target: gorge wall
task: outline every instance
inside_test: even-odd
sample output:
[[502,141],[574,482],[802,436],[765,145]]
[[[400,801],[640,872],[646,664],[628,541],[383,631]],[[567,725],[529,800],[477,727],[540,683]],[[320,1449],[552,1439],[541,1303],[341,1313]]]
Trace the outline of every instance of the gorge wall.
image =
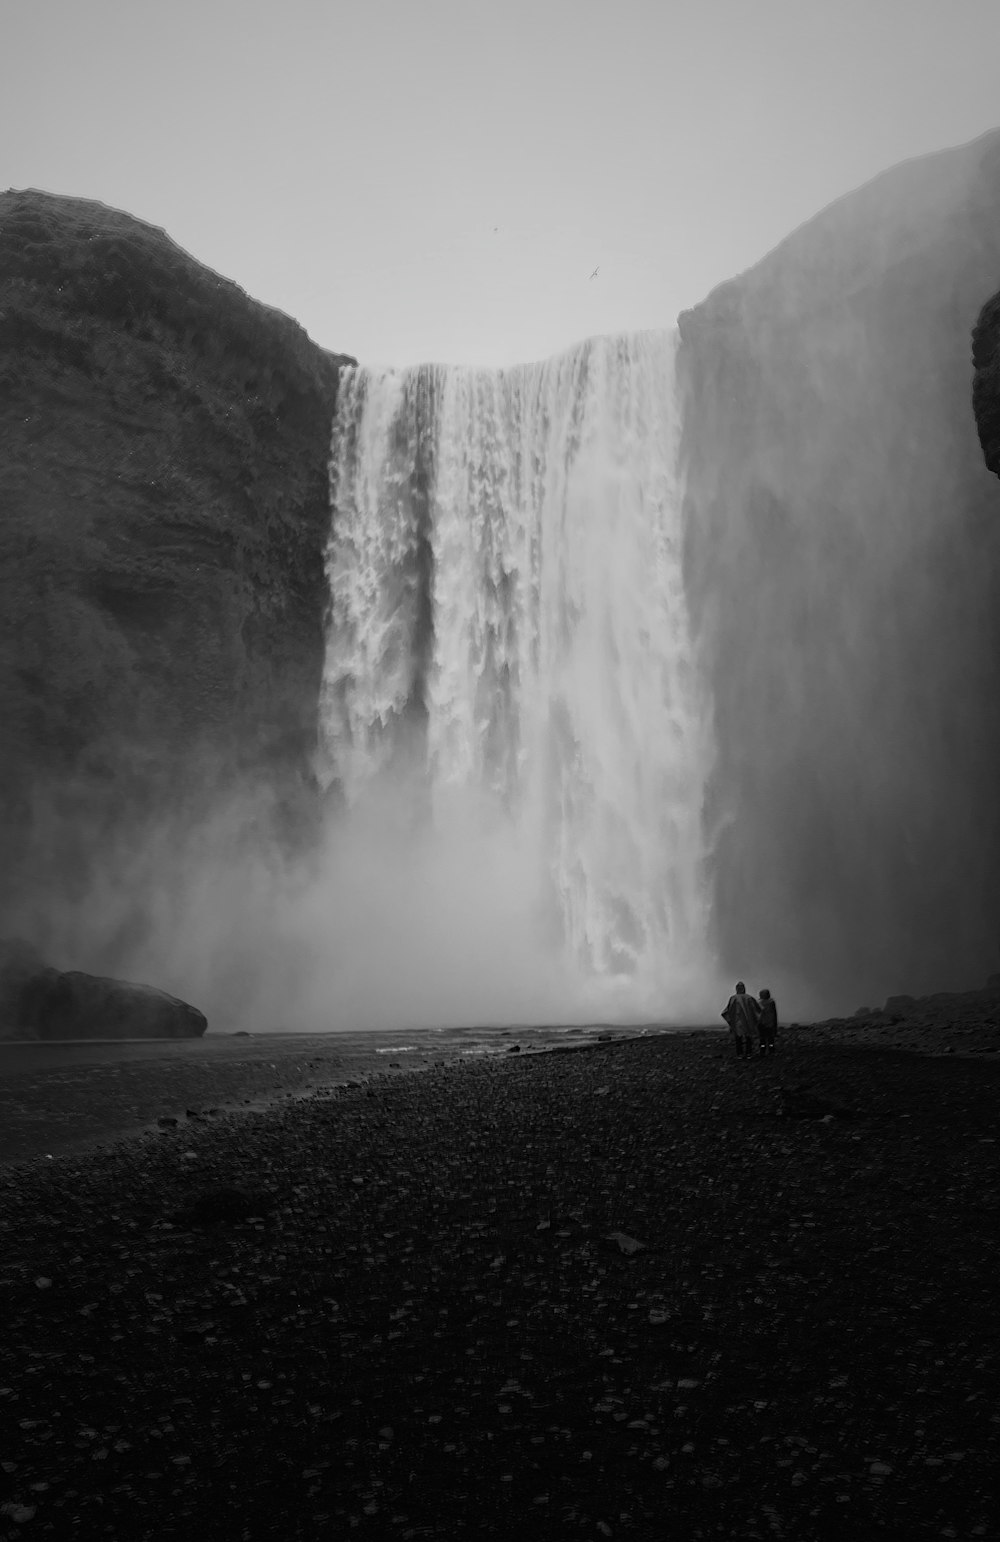
[[[997,963],[1000,905],[995,877],[1000,856],[1000,489],[985,467],[971,407],[970,333],[1000,277],[1000,133],[896,168],[822,212],[753,268],[680,318],[680,366],[685,386],[686,586],[714,702],[717,756],[709,793],[715,916],[720,952],[732,970],[794,972],[846,1008],[865,994],[975,983]],[[990,418],[982,441],[997,464],[996,418]]]
[[[100,204],[28,191],[0,195],[0,783],[0,931],[26,933],[64,967],[114,970],[137,950],[151,896],[167,882],[164,870],[131,884],[124,863],[144,848],[154,863],[176,851],[178,832],[202,826],[214,808],[245,798],[271,831],[315,823],[314,759],[326,596],[323,556],[329,520],[327,458],[340,360],[313,345],[300,326],[194,261],[161,231]],[[91,902],[101,872],[120,907],[99,926]]]
[[[24,935],[60,968],[130,974],[198,1002],[217,1027],[257,1002],[255,1022],[272,1027],[371,1022],[370,981],[387,981],[384,1021],[414,1020],[415,981],[466,973],[452,1013],[482,1020],[485,977],[522,990],[518,1005],[559,1017],[571,997],[549,963],[556,933],[587,970],[650,983],[653,1014],[685,958],[716,992],[715,965],[810,1007],[976,984],[996,967],[1000,919],[1000,485],[999,393],[1000,135],[896,168],[827,210],[679,320],[679,335],[592,341],[544,364],[513,371],[352,371],[334,428],[335,496],[332,525],[328,465],[342,359],[315,347],[297,325],[198,264],[158,230],[100,205],[31,192],[0,196],[0,935]],[[398,839],[411,816],[453,831],[428,857]],[[417,758],[420,812],[382,774]],[[382,783],[390,791],[367,820],[330,820]],[[538,909],[526,915],[524,889],[538,879]]]

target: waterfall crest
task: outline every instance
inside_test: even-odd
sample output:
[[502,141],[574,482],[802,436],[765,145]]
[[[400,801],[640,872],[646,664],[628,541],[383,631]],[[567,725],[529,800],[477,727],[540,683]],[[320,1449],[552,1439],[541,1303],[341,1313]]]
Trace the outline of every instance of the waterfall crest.
[[[702,809],[712,738],[691,637],[682,576],[682,502],[674,334],[648,333],[590,340],[553,360],[503,371],[427,366],[400,371],[349,369],[342,373],[331,455],[332,528],[327,557],[331,607],[320,722],[324,778],[339,785],[344,824],[358,826],[374,806],[395,822],[396,838],[420,843],[432,866],[447,852],[447,873],[464,872],[471,930],[480,892],[493,946],[511,978],[559,980],[563,1014],[701,1016],[716,983],[710,959]],[[508,1001],[482,999],[479,1021],[518,1016]]]

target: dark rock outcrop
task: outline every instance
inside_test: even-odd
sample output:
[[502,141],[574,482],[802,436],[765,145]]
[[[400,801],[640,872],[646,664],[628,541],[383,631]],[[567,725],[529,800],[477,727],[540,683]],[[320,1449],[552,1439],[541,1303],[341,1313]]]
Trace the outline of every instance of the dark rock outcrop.
[[62,973],[46,965],[35,949],[19,940],[0,941],[0,1038],[50,1040],[132,1038],[189,1038],[202,1036],[207,1028],[206,1016],[194,1006],[151,986],[72,971]]
[[38,1035],[40,1039],[147,1038],[193,1038],[203,1035],[208,1024],[205,1015],[195,1007],[151,986],[70,971],[60,974],[45,999],[38,1016]]
[[986,464],[991,471],[1000,477],[1000,293],[996,293],[983,307],[973,331],[973,404],[981,446]]
[[1000,1054],[1000,985],[994,975],[984,987],[955,992],[939,992],[924,996],[897,995],[888,998],[882,1009],[859,1008],[851,1018],[834,1018],[810,1025],[805,1031],[814,1037],[938,1054]]
[[97,203],[13,190],[0,197],[0,712],[0,923],[45,913],[46,897],[57,890],[62,909],[81,904],[109,842],[136,845],[145,821],[173,809],[190,822],[239,788],[265,789],[276,819],[308,820],[323,650],[328,443],[341,359],[316,347],[298,325],[194,261],[161,231]]
[[822,212],[746,274],[724,285],[680,319],[687,481],[685,556],[690,603],[714,697],[717,758],[710,798],[718,943],[725,966],[798,976],[833,1001],[845,994],[881,995],[908,980],[917,991],[982,977],[995,963],[1000,924],[1000,490],[984,466],[971,406],[970,332],[1000,273],[1000,133],[897,168]]

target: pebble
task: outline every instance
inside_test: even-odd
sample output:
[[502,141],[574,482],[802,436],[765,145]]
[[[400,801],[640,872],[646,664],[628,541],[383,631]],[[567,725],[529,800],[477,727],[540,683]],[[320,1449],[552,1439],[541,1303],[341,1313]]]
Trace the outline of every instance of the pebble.
[[[121,1173],[113,1160],[94,1162],[93,1193],[108,1200],[104,1212],[109,1220],[120,1215],[120,1223],[110,1230],[112,1260],[117,1258],[120,1246],[123,1266],[114,1273],[127,1281],[133,1269],[140,1271],[135,1286],[125,1284],[124,1296],[111,1303],[105,1290],[97,1300],[97,1286],[91,1278],[74,1281],[75,1269],[64,1269],[64,1263],[79,1263],[56,1252],[50,1253],[47,1233],[33,1219],[45,1207],[35,1207],[32,1216],[32,1232],[37,1230],[37,1250],[25,1256],[23,1280],[26,1282],[51,1260],[60,1287],[44,1306],[47,1328],[66,1294],[66,1314],[77,1327],[84,1328],[77,1314],[88,1295],[94,1294],[98,1321],[87,1325],[100,1364],[83,1375],[98,1376],[103,1364],[101,1356],[145,1352],[140,1335],[157,1313],[172,1311],[189,1248],[193,1257],[219,1259],[232,1246],[252,1259],[260,1275],[245,1269],[236,1276],[255,1308],[284,1297],[275,1310],[274,1343],[299,1344],[315,1298],[317,1315],[323,1315],[329,1339],[346,1359],[358,1359],[360,1330],[364,1334],[364,1352],[374,1363],[389,1362],[380,1335],[386,1334],[393,1308],[399,1309],[400,1299],[407,1298],[407,1327],[418,1336],[428,1323],[436,1327],[438,1318],[425,1311],[424,1292],[432,1297],[434,1309],[441,1300],[448,1302],[451,1314],[447,1320],[452,1325],[440,1348],[441,1355],[470,1353],[469,1344],[480,1344],[480,1338],[461,1334],[466,1303],[471,1317],[481,1319],[473,1333],[493,1333],[524,1378],[524,1389],[512,1381],[499,1383],[513,1368],[509,1358],[495,1378],[479,1385],[478,1372],[484,1360],[456,1361],[465,1381],[459,1396],[472,1406],[475,1396],[482,1450],[491,1450],[492,1461],[480,1474],[485,1482],[497,1481],[496,1465],[503,1465],[503,1455],[512,1455],[512,1470],[502,1473],[498,1479],[506,1487],[519,1475],[517,1491],[493,1497],[498,1510],[501,1498],[515,1509],[531,1510],[531,1487],[537,1487],[538,1475],[555,1478],[538,1449],[528,1453],[527,1446],[547,1417],[569,1421],[569,1411],[540,1416],[530,1407],[529,1389],[538,1401],[552,1400],[552,1387],[542,1380],[540,1340],[535,1339],[539,1303],[553,1315],[548,1316],[557,1333],[553,1344],[553,1354],[560,1353],[558,1335],[574,1327],[574,1311],[593,1336],[583,1341],[593,1375],[581,1407],[588,1411],[599,1398],[608,1415],[572,1427],[593,1434],[602,1445],[598,1461],[590,1449],[579,1454],[579,1466],[574,1463],[572,1445],[566,1448],[567,1468],[573,1469],[579,1487],[571,1496],[582,1510],[590,1508],[589,1535],[610,1536],[612,1523],[595,1521],[603,1506],[601,1490],[610,1451],[613,1460],[622,1460],[628,1450],[640,1457],[632,1469],[637,1474],[636,1487],[645,1479],[654,1502],[661,1502],[665,1492],[683,1505],[687,1491],[694,1491],[695,1503],[705,1506],[710,1502],[703,1490],[729,1482],[730,1468],[743,1460],[741,1441],[734,1441],[734,1449],[725,1453],[716,1450],[711,1436],[698,1449],[714,1448],[711,1462],[678,1463],[675,1451],[693,1454],[695,1443],[683,1440],[700,1422],[690,1415],[685,1423],[671,1394],[703,1387],[698,1400],[692,1399],[692,1410],[735,1374],[727,1362],[717,1357],[714,1347],[725,1349],[734,1330],[727,1316],[727,1290],[719,1278],[703,1277],[689,1264],[668,1264],[662,1233],[659,1230],[659,1192],[651,1204],[648,1192],[630,1184],[663,1127],[652,1119],[649,1124],[634,1120],[637,1139],[631,1140],[632,1122],[626,1117],[634,1101],[644,1097],[640,1068],[631,1071],[624,1092],[617,1080],[597,1105],[601,1119],[608,1119],[601,1136],[608,1158],[593,1164],[587,1175],[587,1194],[573,1197],[591,1224],[589,1238],[575,1221],[568,1247],[559,1247],[556,1238],[565,1236],[549,1224],[547,1235],[535,1235],[540,1220],[547,1218],[551,1203],[556,1227],[565,1215],[557,1185],[567,1180],[558,1165],[549,1179],[545,1161],[557,1161],[557,1140],[567,1136],[557,1125],[563,1105],[555,1098],[556,1078],[542,1060],[516,1064],[503,1063],[505,1076],[511,1083],[538,1077],[540,1093],[536,1104],[525,1098],[534,1122],[524,1121],[528,1149],[534,1146],[534,1185],[522,1183],[513,1163],[509,1165],[518,1184],[497,1181],[489,1165],[492,1152],[499,1152],[503,1161],[507,1124],[518,1106],[512,1098],[492,1124],[495,1105],[477,1092],[467,1100],[457,1073],[438,1076],[441,1087],[428,1101],[432,1119],[426,1121],[428,1146],[442,1165],[444,1182],[424,1194],[414,1150],[393,1153],[398,1136],[390,1117],[382,1121],[383,1107],[357,1106],[362,1093],[346,1099],[328,1112],[333,1116],[327,1127],[321,1121],[327,1116],[326,1104],[311,1111],[300,1127],[294,1114],[279,1122],[273,1114],[246,1126],[249,1140],[231,1156],[229,1134],[223,1139],[223,1127],[204,1124],[185,1132],[193,1139],[206,1167],[197,1175],[185,1173],[177,1160],[177,1145],[150,1137],[142,1148],[150,1170],[134,1183],[139,1197],[132,1203],[128,1185],[134,1181],[131,1168]],[[406,1477],[409,1461],[422,1476],[429,1470],[427,1463],[442,1463],[440,1434],[450,1433],[464,1413],[430,1374],[426,1384],[412,1387],[412,1401],[394,1403],[398,1382],[375,1388],[369,1403],[352,1414],[346,1407],[343,1429],[350,1420],[357,1420],[349,1435],[358,1435],[351,1452],[351,1441],[316,1447],[315,1432],[323,1429],[331,1414],[324,1417],[324,1427],[309,1422],[309,1433],[301,1454],[310,1461],[318,1450],[339,1452],[335,1469],[324,1477],[324,1507],[337,1485],[358,1482],[350,1502],[341,1488],[341,1504],[351,1503],[355,1512],[368,1495],[362,1495],[364,1463],[371,1458],[371,1473],[382,1476],[391,1471],[398,1454],[401,1472]],[[214,1230],[190,1238],[146,1220],[145,1203],[149,1215],[155,1215],[156,1208],[195,1202],[204,1171],[212,1174],[211,1181],[220,1184],[262,1174],[265,1168],[246,1164],[264,1160],[269,1188],[274,1185],[276,1215],[266,1237],[254,1237],[245,1226]],[[838,1437],[829,1437],[838,1466],[850,1467],[832,1479],[830,1489],[819,1490],[816,1471],[797,1451],[784,1471],[788,1514],[786,1535],[791,1536],[796,1520],[809,1524],[804,1518],[811,1503],[826,1503],[829,1513],[836,1502],[848,1504],[853,1483],[858,1506],[878,1501],[880,1485],[877,1481],[892,1474],[892,1465],[870,1454],[884,1441],[896,1455],[890,1428],[869,1426],[864,1444],[861,1471],[871,1481],[858,1483],[854,1460]],[[798,1445],[807,1454],[814,1450],[804,1441],[817,1438],[810,1423],[800,1424],[791,1409],[786,1410],[787,1422],[780,1425],[782,1399],[788,1394],[777,1393],[773,1403],[754,1395],[771,1387],[762,1362],[755,1363],[748,1352],[746,1369],[737,1372],[743,1378],[724,1394],[732,1401],[732,1433],[745,1431],[747,1421],[753,1426],[747,1449],[756,1452],[756,1439],[777,1429],[802,1429],[801,1437],[787,1437],[787,1445]],[[815,1365],[805,1356],[805,1376],[818,1395],[818,1401],[837,1411],[838,1431],[846,1424],[857,1436],[856,1414],[846,1400],[835,1399],[827,1389],[835,1393],[848,1385],[847,1371],[851,1372],[854,1386],[860,1361],[854,1346],[837,1343],[835,1334],[826,1346],[830,1354],[818,1357]],[[786,1274],[791,1274],[804,1246],[808,1255],[817,1248],[818,1236],[801,1234],[794,1242],[782,1235],[774,1243],[764,1265],[777,1270],[775,1286],[756,1284],[768,1310],[759,1314],[760,1321],[769,1321],[768,1314],[790,1314],[804,1301],[808,1304],[812,1283],[787,1289]],[[663,1187],[667,1203],[678,1203],[669,1188],[674,1179],[683,1185],[681,1193],[693,1195],[691,1213],[697,1218],[705,1202],[721,1208],[731,1203],[720,1176],[710,1196],[704,1175],[706,1169],[695,1160],[699,1155],[697,1138],[692,1135],[689,1148],[675,1150],[672,1139],[664,1146],[663,1168],[668,1180]],[[164,1338],[153,1342],[158,1355],[179,1330],[179,1325],[192,1320],[211,1325],[199,1315],[211,1309],[215,1322],[225,1315],[225,1325],[219,1323],[219,1333],[237,1333],[243,1329],[229,1327],[233,1316],[218,1309],[238,1287],[228,1280],[212,1284],[211,1271],[197,1273],[189,1288],[193,1302],[182,1308],[173,1328],[164,1330]],[[240,1393],[254,1406],[259,1419],[278,1429],[280,1419],[293,1421],[297,1405],[290,1403],[297,1377],[309,1378],[290,1354],[287,1383],[283,1371],[275,1380],[276,1399],[256,1399],[250,1385]],[[798,1173],[801,1159],[808,1168],[811,1147],[803,1155],[787,1129],[782,1131],[787,1161],[774,1154],[773,1177],[786,1191],[781,1203],[794,1202],[797,1216],[803,1207]],[[738,1252],[754,1240],[759,1214],[751,1204],[745,1212],[727,1214],[712,1245],[724,1264],[730,1249]],[[969,1484],[976,1470],[978,1446],[970,1448],[964,1469],[921,1474],[919,1461],[906,1477],[929,1493],[946,1477],[950,1490]],[[725,1105],[722,1114],[727,1139],[772,1142],[768,1150],[778,1152],[769,1127],[732,1121]],[[372,1407],[393,1417],[406,1438],[396,1440],[391,1423],[378,1428],[379,1439],[394,1442],[391,1455],[379,1455],[370,1439]],[[164,1439],[161,1458],[169,1473],[169,1463],[175,1463],[175,1474],[170,1475],[179,1490],[182,1482],[208,1481],[199,1471],[203,1463],[183,1462],[169,1456]],[[478,1144],[462,1145],[452,1140],[448,1128],[451,1111],[446,1094],[455,1094],[455,1109],[460,1120],[468,1118]],[[773,1457],[782,1449],[782,1436],[774,1436],[775,1444],[752,1458],[767,1475],[750,1481],[775,1484]],[[128,1324],[133,1296],[140,1313],[131,1345],[120,1351],[112,1346],[123,1336],[107,1330]],[[478,1472],[474,1455],[463,1464],[450,1454],[449,1467],[471,1492]],[[873,1139],[887,1147],[899,1127],[864,1123],[866,1141]],[[199,1373],[197,1357],[187,1352],[180,1390],[193,1390]],[[652,1246],[638,1257],[631,1257],[617,1246],[617,1235],[632,1242],[646,1236]],[[391,1082],[394,1090],[383,1100],[390,1105],[398,1089],[401,1101],[399,1119],[414,1118],[414,1128],[420,1131],[418,1121],[405,1106],[404,1079]],[[697,1062],[702,1086],[718,1080],[718,1068],[709,1065],[707,1055]],[[74,1174],[65,1191],[73,1194],[74,1217],[87,1190]],[[443,1416],[425,1411],[437,1402],[449,1407],[449,1432],[439,1432],[432,1427],[443,1422]],[[636,1535],[637,1519],[613,1523],[623,1542]],[[61,1377],[65,1367],[42,1363],[37,1367],[44,1374],[29,1378],[37,1387],[47,1372],[53,1378]],[[869,1256],[875,1268],[891,1274],[891,1258],[878,1249]],[[401,1495],[391,1495],[388,1484],[379,1498],[385,1516],[392,1514],[391,1506],[400,1503]],[[331,1310],[318,1304],[332,1299],[323,1292],[334,1290],[341,1299],[340,1314],[331,1322]],[[557,1488],[548,1496],[552,1509],[547,1518],[555,1525],[561,1502],[566,1496]],[[30,1479],[38,1475],[38,1467],[29,1467],[18,1476],[22,1496],[30,1490]],[[910,1153],[919,1120],[926,1124],[920,1109],[908,1127],[905,1154]],[[190,1424],[178,1419],[175,1446],[190,1441]],[[651,1335],[643,1318],[660,1327],[670,1319],[677,1325],[674,1331]],[[305,1467],[304,1463],[289,1471],[294,1482],[294,1470],[310,1481],[320,1475],[320,1468]],[[54,1194],[54,1175],[48,1170],[43,1181],[53,1187],[53,1192],[45,1198],[56,1213],[61,1199]],[[747,1313],[747,1344],[759,1330],[757,1312]],[[496,1413],[513,1414],[515,1403],[495,1400],[513,1392],[518,1396],[516,1424]],[[163,1298],[147,1307],[141,1286],[148,1284]],[[424,1529],[416,1517],[416,1505],[428,1503],[426,1496],[414,1500],[413,1536],[422,1535]],[[524,1528],[524,1537],[545,1529],[545,1513],[535,1513],[534,1530]],[[316,1280],[297,1272],[301,1256],[316,1269]],[[109,1480],[114,1475],[88,1466],[95,1492],[105,1474]],[[967,1145],[970,1160],[989,1160],[984,1148]],[[921,1343],[914,1333],[929,1331],[929,1324],[914,1322],[910,1348]],[[643,1440],[630,1446],[622,1425],[627,1424],[630,1432],[643,1432]],[[106,1514],[114,1518],[113,1486],[105,1492]],[[662,1442],[670,1454],[657,1450],[659,1443],[652,1421],[665,1427]],[[343,1508],[328,1526],[348,1530]],[[585,1057],[579,1057],[581,1092],[586,1092]],[[884,1206],[884,1236],[892,1240],[888,1205]],[[649,1376],[640,1382],[635,1366],[649,1362]],[[66,1362],[80,1375],[84,1357],[75,1356]],[[391,1182],[403,1199],[399,1215],[392,1213],[397,1196],[391,1192]],[[966,1453],[956,1450],[947,1452],[948,1463],[958,1463]],[[364,1272],[364,1289],[356,1284],[362,1263],[375,1265]],[[42,1304],[31,1299],[33,1323],[41,1316]],[[482,1426],[492,1423],[496,1432],[496,1443],[490,1448],[484,1442],[494,1435]],[[360,1193],[353,1191],[349,1171],[355,1165]],[[932,1362],[928,1354],[918,1358],[923,1376]],[[478,1272],[466,1275],[463,1262],[469,1256]],[[43,1405],[26,1401],[19,1405],[33,1414]],[[858,1076],[858,1104],[869,1094]],[[322,1405],[302,1402],[302,1417]],[[710,1323],[706,1309],[714,1299],[718,1311]],[[599,1348],[611,1341],[616,1348],[599,1357]],[[287,1312],[287,1327],[278,1327],[278,1313]],[[477,1293],[463,1298],[467,1278]],[[951,1433],[964,1437],[965,1428],[953,1423]],[[960,1065],[936,1068],[950,1073],[962,1071]],[[149,1242],[149,1259],[143,1262],[144,1236]],[[970,1341],[974,1330],[963,1325],[960,1332]],[[536,1365],[516,1363],[519,1357],[528,1362],[535,1349]],[[136,1455],[135,1477],[141,1479],[141,1459]],[[680,1257],[683,1259],[689,1244],[682,1237]],[[178,1465],[193,1469],[182,1476],[176,1473]],[[630,1125],[625,1135],[614,1133],[622,1124]],[[880,1491],[896,1497],[896,1485]],[[97,1441],[110,1440],[103,1426]],[[993,1436],[994,1427],[983,1419],[987,1433]],[[673,1461],[676,1487],[668,1476]],[[439,1346],[427,1351],[428,1365]],[[35,1349],[38,1343],[25,1339],[26,1348]],[[607,1067],[602,1067],[601,1081],[610,1076]],[[875,1081],[876,1095],[881,1095],[882,1082]],[[466,1445],[448,1448],[465,1454]],[[803,1508],[797,1518],[792,1509],[797,1504]],[[220,1297],[209,1301],[210,1287]],[[82,1239],[73,1244],[86,1253]],[[612,1226],[626,1228],[620,1234],[611,1231]],[[319,1383],[307,1388],[314,1397]],[[515,1515],[510,1535],[517,1535]],[[267,1461],[267,1452],[261,1449],[262,1464]],[[692,1373],[677,1378],[678,1369]],[[90,1462],[90,1449],[80,1460]],[[774,1488],[758,1490],[773,1496]],[[270,1383],[262,1379],[261,1388],[269,1389]],[[956,1192],[961,1176],[956,1168]],[[643,1408],[644,1418],[632,1417]],[[470,1073],[470,1086],[479,1072]],[[884,1328],[891,1331],[887,1313]],[[413,1280],[400,1289],[400,1281]],[[581,1358],[574,1360],[577,1374]],[[934,1288],[934,1281],[927,1285],[928,1293]],[[109,1322],[103,1316],[110,1306]],[[348,1135],[337,1133],[349,1126]],[[381,1307],[383,1315],[379,1318],[375,1309]],[[424,1419],[432,1428],[420,1427]],[[423,1374],[413,1381],[424,1383]],[[138,1233],[126,1231],[138,1225]],[[427,1371],[423,1362],[416,1368]]]

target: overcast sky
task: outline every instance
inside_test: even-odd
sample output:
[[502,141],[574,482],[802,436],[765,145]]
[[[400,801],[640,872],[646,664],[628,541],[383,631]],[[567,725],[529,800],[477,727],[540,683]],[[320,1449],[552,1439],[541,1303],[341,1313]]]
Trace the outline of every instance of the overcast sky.
[[479,0],[0,0],[0,184],[99,199],[160,226],[199,259],[298,319],[319,343],[372,363],[505,363],[544,356],[588,334],[666,325],[719,282],[748,266],[823,205],[900,160],[971,139],[1000,124],[1000,0]]

